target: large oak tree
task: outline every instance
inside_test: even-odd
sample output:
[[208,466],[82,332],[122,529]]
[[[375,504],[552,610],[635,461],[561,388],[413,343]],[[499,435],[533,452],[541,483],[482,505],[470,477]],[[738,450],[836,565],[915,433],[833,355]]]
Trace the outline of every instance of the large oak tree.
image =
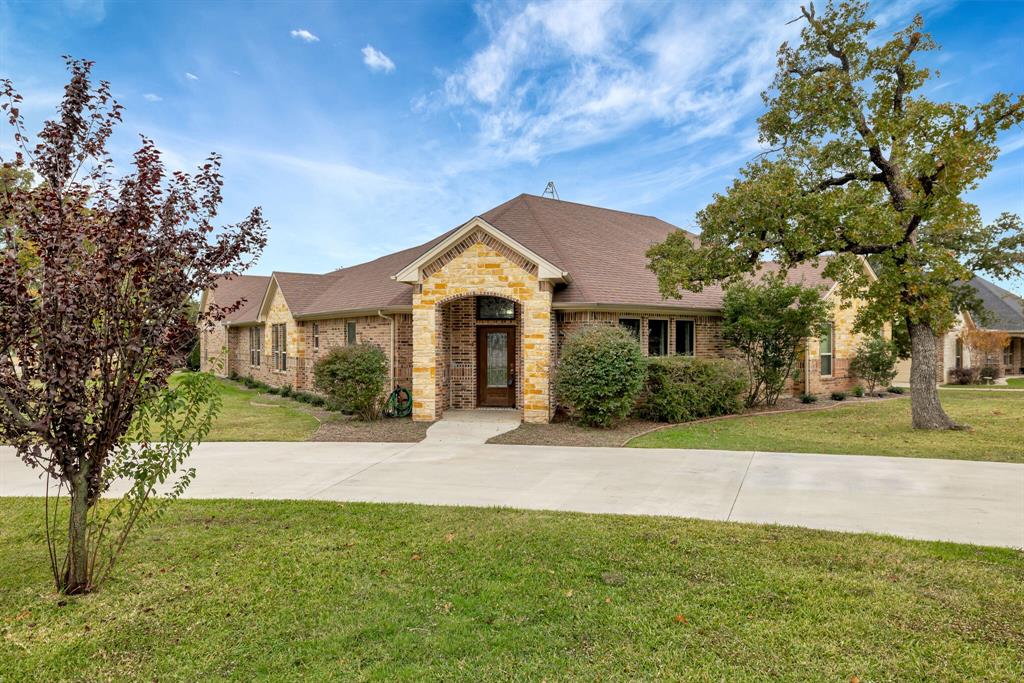
[[[767,110],[759,119],[760,140],[772,150],[741,169],[739,179],[696,215],[702,238],[694,245],[681,231],[649,250],[650,263],[665,296],[743,277],[766,255],[789,267],[806,260],[829,256],[825,274],[838,281],[842,297],[864,296],[869,304],[858,314],[859,330],[878,330],[892,321],[910,339],[913,426],[938,430],[957,427],[941,408],[937,387],[937,338],[950,327],[957,309],[977,302],[963,284],[979,271],[999,277],[1022,272],[1024,244],[1018,217],[1006,214],[991,225],[983,225],[978,207],[963,198],[989,173],[998,154],[997,133],[1024,120],[1024,97],[998,93],[985,103],[974,105],[933,101],[921,92],[933,74],[913,61],[916,53],[937,49],[920,16],[885,42],[874,42],[865,2],[832,3],[819,15],[813,5],[801,8],[802,32],[798,46],[781,45],[773,87],[763,95]],[[866,256],[875,268],[877,279],[870,278],[862,264]]]

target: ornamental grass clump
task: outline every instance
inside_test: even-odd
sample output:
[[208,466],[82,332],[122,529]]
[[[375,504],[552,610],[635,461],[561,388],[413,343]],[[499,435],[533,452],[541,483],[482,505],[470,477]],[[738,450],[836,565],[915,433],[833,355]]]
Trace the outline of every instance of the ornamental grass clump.
[[617,327],[594,326],[585,328],[569,336],[565,342],[556,375],[555,390],[558,400],[570,409],[574,418],[584,425],[599,427],[607,427],[627,416],[633,409],[644,384],[646,374],[645,360],[637,340],[625,330]]

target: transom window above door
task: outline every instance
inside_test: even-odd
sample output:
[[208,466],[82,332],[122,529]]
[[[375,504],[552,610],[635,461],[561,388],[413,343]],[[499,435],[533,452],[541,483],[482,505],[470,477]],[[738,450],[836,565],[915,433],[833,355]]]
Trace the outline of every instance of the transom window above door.
[[513,320],[515,317],[515,303],[511,300],[499,297],[485,296],[481,296],[476,298],[478,320]]

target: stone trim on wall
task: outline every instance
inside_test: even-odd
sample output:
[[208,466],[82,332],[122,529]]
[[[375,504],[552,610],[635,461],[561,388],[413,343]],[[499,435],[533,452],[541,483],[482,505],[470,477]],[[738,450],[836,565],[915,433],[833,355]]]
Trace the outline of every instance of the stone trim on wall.
[[475,244],[480,243],[488,247],[499,254],[512,263],[532,274],[537,275],[537,266],[526,259],[520,254],[481,229],[476,229],[436,258],[430,263],[421,268],[421,279],[425,280],[442,268],[467,249]]

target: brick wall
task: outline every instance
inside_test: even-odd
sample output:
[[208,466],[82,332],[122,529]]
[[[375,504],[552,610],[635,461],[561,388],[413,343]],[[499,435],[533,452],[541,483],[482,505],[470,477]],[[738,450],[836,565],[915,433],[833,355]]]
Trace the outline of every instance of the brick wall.
[[620,311],[556,311],[557,335],[555,350],[556,364],[566,337],[588,325],[617,325],[622,318],[639,319],[641,336],[640,343],[644,355],[648,354],[649,331],[647,322],[652,319],[665,320],[669,323],[668,328],[669,332],[668,347],[670,354],[674,353],[676,339],[675,320],[693,320],[695,337],[694,346],[695,356],[708,358],[727,357],[735,357],[735,351],[727,347],[721,335],[722,317],[713,315],[682,315],[639,313],[624,310]]

